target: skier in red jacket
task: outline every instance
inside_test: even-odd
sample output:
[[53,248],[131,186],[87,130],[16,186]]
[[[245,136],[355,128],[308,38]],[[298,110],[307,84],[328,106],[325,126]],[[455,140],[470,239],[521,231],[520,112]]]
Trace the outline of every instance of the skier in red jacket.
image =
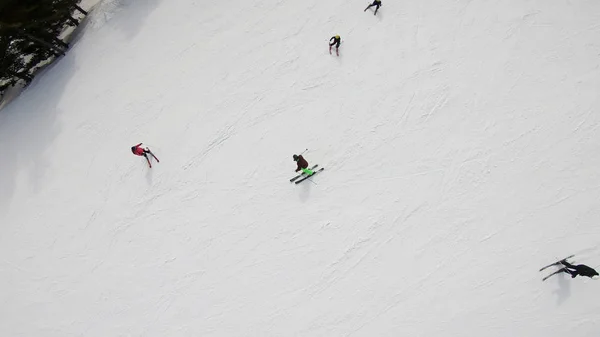
[[159,162],[158,158],[146,147],[145,149],[141,147],[142,143],[140,143],[136,145],[131,147],[131,150],[134,155],[141,156],[145,157],[148,163],[150,168],[152,167],[150,160],[148,157],[148,154],[152,155],[155,159]]
[[310,170],[308,167],[309,165],[302,155],[298,155],[294,154],[293,157],[294,160],[297,164],[297,168],[295,171],[297,172],[301,170],[303,171],[303,173],[310,176],[310,175],[314,174],[314,171]]

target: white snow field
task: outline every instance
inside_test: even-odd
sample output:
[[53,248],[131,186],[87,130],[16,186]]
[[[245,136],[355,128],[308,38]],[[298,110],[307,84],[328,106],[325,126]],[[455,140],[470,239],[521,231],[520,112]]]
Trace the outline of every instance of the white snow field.
[[[111,336],[329,336],[586,337],[600,334],[600,281],[560,275],[541,281],[554,267],[540,273],[538,268],[573,253],[575,262],[600,266],[600,2],[593,0],[460,0],[384,1],[377,16],[365,11],[367,0],[231,0],[227,2],[187,0],[123,0],[98,3],[68,55],[43,72],[27,90],[0,112],[0,336]],[[288,183],[296,168],[291,155],[309,148],[304,157],[326,170],[299,185]],[[149,169],[143,158],[131,155],[130,146],[145,141],[162,161]],[[328,38],[341,34],[340,58],[328,54]]]

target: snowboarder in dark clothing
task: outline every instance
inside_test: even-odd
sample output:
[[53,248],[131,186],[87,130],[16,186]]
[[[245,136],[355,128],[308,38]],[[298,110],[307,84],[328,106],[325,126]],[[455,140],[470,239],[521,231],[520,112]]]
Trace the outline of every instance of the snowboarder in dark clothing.
[[335,44],[336,49],[336,53],[338,57],[339,55],[339,47],[341,43],[341,39],[339,35],[335,35],[330,39],[329,48],[329,53],[331,54],[332,45],[333,47]]
[[561,269],[561,270],[566,273],[570,274],[572,278],[574,278],[579,275],[580,276],[586,276],[591,278],[595,276],[599,275],[597,271],[590,267],[582,264],[578,265],[573,265],[569,263],[565,260],[564,260],[560,263],[566,267]]
[[374,12],[374,15],[376,15],[378,10],[382,4],[381,1],[382,0],[374,0],[373,3],[369,4],[367,7],[364,11],[365,11],[371,7],[374,6],[376,6],[376,8]]
[[297,164],[297,169],[294,171],[297,172],[301,170],[307,175],[311,175],[315,172],[308,168],[309,165],[302,155],[298,155],[294,154],[293,157],[294,160]]
[[140,143],[136,145],[131,147],[131,150],[134,155],[141,156],[145,157],[148,163],[150,168],[152,168],[152,166],[149,158],[148,155],[149,154],[152,156],[159,162],[158,157],[157,159],[147,146],[145,149],[141,147],[142,143]]

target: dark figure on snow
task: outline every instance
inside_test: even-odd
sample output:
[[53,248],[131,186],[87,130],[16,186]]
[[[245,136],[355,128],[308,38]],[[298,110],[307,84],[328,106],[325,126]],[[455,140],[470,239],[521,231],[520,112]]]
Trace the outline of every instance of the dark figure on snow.
[[149,159],[148,154],[154,156],[151,151],[147,148],[145,148],[145,149],[141,147],[142,143],[140,143],[136,145],[131,147],[131,150],[134,155],[141,156],[145,157],[151,169],[152,166]]
[[374,6],[376,6],[376,8],[374,12],[374,15],[376,15],[378,10],[382,4],[381,1],[382,0],[374,0],[373,3],[369,4],[367,7],[364,11],[365,11],[371,7]]
[[341,39],[339,35],[335,35],[330,39],[329,48],[329,52],[331,55],[331,50],[334,45],[335,45],[336,51],[337,56],[339,56],[339,47],[341,43]]
[[597,271],[592,268],[588,266],[582,264],[578,265],[573,265],[569,263],[565,260],[560,262],[566,267],[561,269],[564,272],[570,274],[572,278],[574,278],[579,275],[580,276],[586,276],[591,278],[595,276],[599,275]]
[[294,154],[293,157],[294,160],[297,164],[297,168],[295,171],[297,172],[301,170],[302,170],[304,174],[309,175],[311,175],[315,172],[308,168],[309,165],[302,155],[298,155]]

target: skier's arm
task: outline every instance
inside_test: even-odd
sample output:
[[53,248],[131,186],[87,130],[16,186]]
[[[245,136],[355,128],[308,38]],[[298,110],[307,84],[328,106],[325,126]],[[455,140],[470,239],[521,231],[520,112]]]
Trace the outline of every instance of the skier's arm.
[[140,144],[135,145],[135,147],[138,147],[142,145],[142,143],[138,143]]

